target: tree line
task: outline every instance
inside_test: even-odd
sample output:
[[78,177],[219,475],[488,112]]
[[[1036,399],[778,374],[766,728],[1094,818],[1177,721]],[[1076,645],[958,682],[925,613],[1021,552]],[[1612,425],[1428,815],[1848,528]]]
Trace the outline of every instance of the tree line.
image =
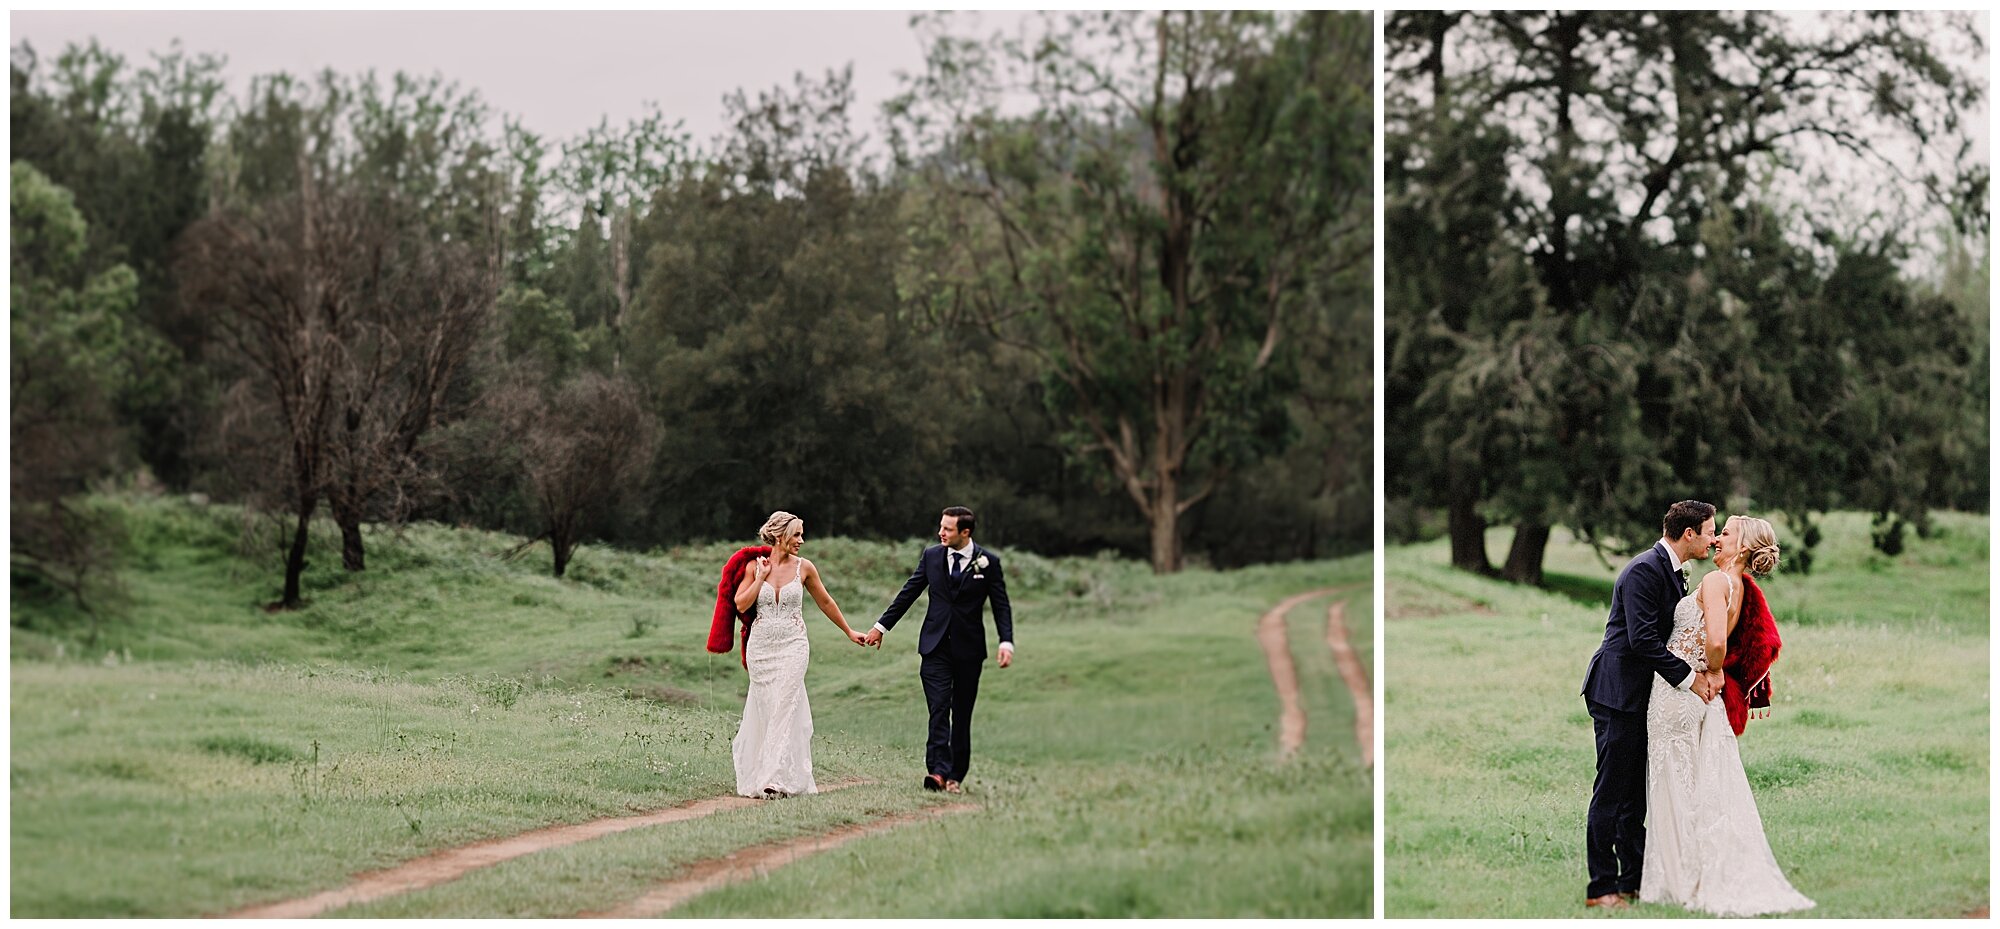
[[279,605],[299,606],[311,525],[327,516],[340,529],[343,568],[367,570],[364,525],[423,519],[509,530],[550,548],[558,577],[583,540],[647,547],[742,536],[774,507],[802,512],[822,533],[897,538],[920,532],[948,502],[978,507],[984,539],[1052,554],[1117,549],[1173,572],[1194,556],[1217,566],[1334,555],[1364,548],[1370,536],[1370,27],[1364,14],[1074,14],[1046,17],[1036,38],[956,36],[950,17],[917,17],[928,64],[885,109],[890,158],[867,154],[848,71],[724,99],[732,129],[701,147],[661,112],[559,141],[539,135],[443,77],[262,74],[231,95],[221,59],[171,49],[138,68],[92,43],[44,59],[25,43],[12,50],[13,583],[17,592],[66,592],[82,603],[116,558],[117,525],[83,502],[105,480],[142,473],[170,489],[245,502],[283,527],[264,540],[283,576]]
[[[1809,568],[1816,513],[1840,507],[1875,513],[1875,545],[1894,555],[1908,530],[1927,532],[1932,507],[1984,511],[1988,505],[1987,164],[1973,155],[1966,115],[1984,106],[1985,78],[1946,54],[1951,36],[1984,49],[1970,17],[1954,14],[1822,14],[1811,26],[1768,12],[1401,12],[1387,20],[1386,173],[1386,485],[1391,538],[1415,538],[1441,523],[1456,567],[1538,584],[1552,527],[1566,526],[1605,550],[1627,550],[1653,536],[1665,505],[1691,496],[1785,514],[1800,533],[1799,562]],[[1859,190],[1866,211],[1839,195],[1827,152],[1860,164],[1877,187]],[[1904,270],[1931,232],[1944,234],[1931,275]],[[1513,526],[1512,543],[1496,565],[1485,546],[1487,528]],[[1938,216],[1939,231],[1909,224],[1911,216]]]

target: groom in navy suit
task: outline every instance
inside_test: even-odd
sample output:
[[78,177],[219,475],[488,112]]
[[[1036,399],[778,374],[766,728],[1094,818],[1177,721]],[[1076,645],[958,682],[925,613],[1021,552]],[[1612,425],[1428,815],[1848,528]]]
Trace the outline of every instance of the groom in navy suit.
[[1646,719],[1654,673],[1681,690],[1692,690],[1706,702],[1720,689],[1720,671],[1700,675],[1666,648],[1676,605],[1687,594],[1683,566],[1694,559],[1707,559],[1715,541],[1714,506],[1689,499],[1672,505],[1663,519],[1663,538],[1627,563],[1615,579],[1604,641],[1592,658],[1582,689],[1595,732],[1597,771],[1587,818],[1587,907],[1624,908],[1639,892],[1644,859],[1647,746]]
[[1013,655],[1011,610],[999,556],[971,542],[975,516],[969,508],[956,506],[944,509],[938,532],[939,545],[923,551],[918,566],[867,636],[867,644],[876,646],[926,589],[931,594],[919,639],[920,673],[930,711],[924,787],[958,794],[969,767],[971,720],[980,677],[987,655],[983,614],[990,599],[998,638],[998,666],[1008,668]]

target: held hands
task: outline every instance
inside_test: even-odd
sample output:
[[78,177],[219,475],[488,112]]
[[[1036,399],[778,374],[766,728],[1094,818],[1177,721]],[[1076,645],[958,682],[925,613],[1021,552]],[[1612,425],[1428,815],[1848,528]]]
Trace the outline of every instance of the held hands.
[[878,630],[872,629],[860,638],[860,643],[865,646],[880,647],[883,637],[882,633]]
[[1721,688],[1721,672],[1698,672],[1690,689],[1705,702],[1711,701]]
[[872,644],[878,644],[880,636],[876,636],[877,642],[870,642],[871,634],[864,634],[850,629],[847,634],[850,640],[861,646],[866,647]]

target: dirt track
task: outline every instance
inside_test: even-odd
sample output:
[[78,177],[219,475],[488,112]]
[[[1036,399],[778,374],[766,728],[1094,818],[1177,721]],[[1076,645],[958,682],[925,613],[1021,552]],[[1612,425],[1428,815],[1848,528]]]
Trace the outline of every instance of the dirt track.
[[[1285,619],[1290,610],[1307,601],[1354,590],[1367,584],[1350,584],[1309,591],[1287,598],[1266,612],[1259,620],[1257,636],[1266,656],[1273,682],[1280,700],[1279,753],[1281,759],[1291,758],[1304,745],[1307,719],[1300,696],[1297,671],[1288,641]],[[1341,666],[1343,676],[1356,701],[1356,732],[1361,741],[1364,763],[1372,766],[1372,695],[1366,674],[1348,642],[1344,621],[1336,633],[1330,622],[1338,616],[1330,618],[1327,640]],[[1339,611],[1345,605],[1337,602],[1332,609]],[[1340,660],[1343,647],[1346,651],[1346,660]]]
[[1355,707],[1355,731],[1364,767],[1372,768],[1373,750],[1373,724],[1374,710],[1371,686],[1366,668],[1362,665],[1352,645],[1344,619],[1346,601],[1337,601],[1330,606],[1326,637],[1328,645],[1334,655]]
[[972,804],[953,804],[887,816],[870,822],[848,824],[822,834],[745,848],[725,856],[696,862],[686,866],[671,880],[622,905],[609,910],[579,914],[586,918],[644,918],[657,916],[699,895],[728,884],[753,878],[808,856],[832,849],[858,838],[896,828],[903,825],[979,808]]
[[[693,801],[676,806],[631,816],[605,818],[577,824],[549,827],[436,852],[385,870],[358,875],[345,886],[304,897],[241,908],[223,915],[232,918],[306,918],[347,906],[367,902],[448,882],[468,872],[536,852],[569,845],[632,829],[690,820],[768,801],[728,795]],[[872,782],[867,780],[850,780],[820,787],[823,793]]]
[[1334,593],[1336,588],[1326,588],[1298,594],[1279,603],[1260,617],[1257,635],[1264,650],[1280,703],[1279,732],[1279,754],[1281,758],[1290,758],[1303,746],[1306,732],[1306,715],[1301,701],[1297,672],[1289,647],[1285,623],[1285,615],[1298,604]]

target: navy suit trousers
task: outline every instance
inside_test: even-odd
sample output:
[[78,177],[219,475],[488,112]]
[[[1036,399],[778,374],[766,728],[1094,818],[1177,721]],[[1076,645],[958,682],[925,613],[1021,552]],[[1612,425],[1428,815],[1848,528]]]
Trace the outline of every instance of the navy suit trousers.
[[1638,893],[1641,881],[1645,841],[1647,737],[1645,712],[1622,712],[1586,699],[1595,734],[1597,771],[1587,819],[1588,898],[1615,893]]
[[962,659],[952,657],[947,642],[921,658],[920,674],[929,710],[929,727],[926,751],[926,771],[952,781],[963,781],[969,769],[971,750],[971,720],[984,658]]

